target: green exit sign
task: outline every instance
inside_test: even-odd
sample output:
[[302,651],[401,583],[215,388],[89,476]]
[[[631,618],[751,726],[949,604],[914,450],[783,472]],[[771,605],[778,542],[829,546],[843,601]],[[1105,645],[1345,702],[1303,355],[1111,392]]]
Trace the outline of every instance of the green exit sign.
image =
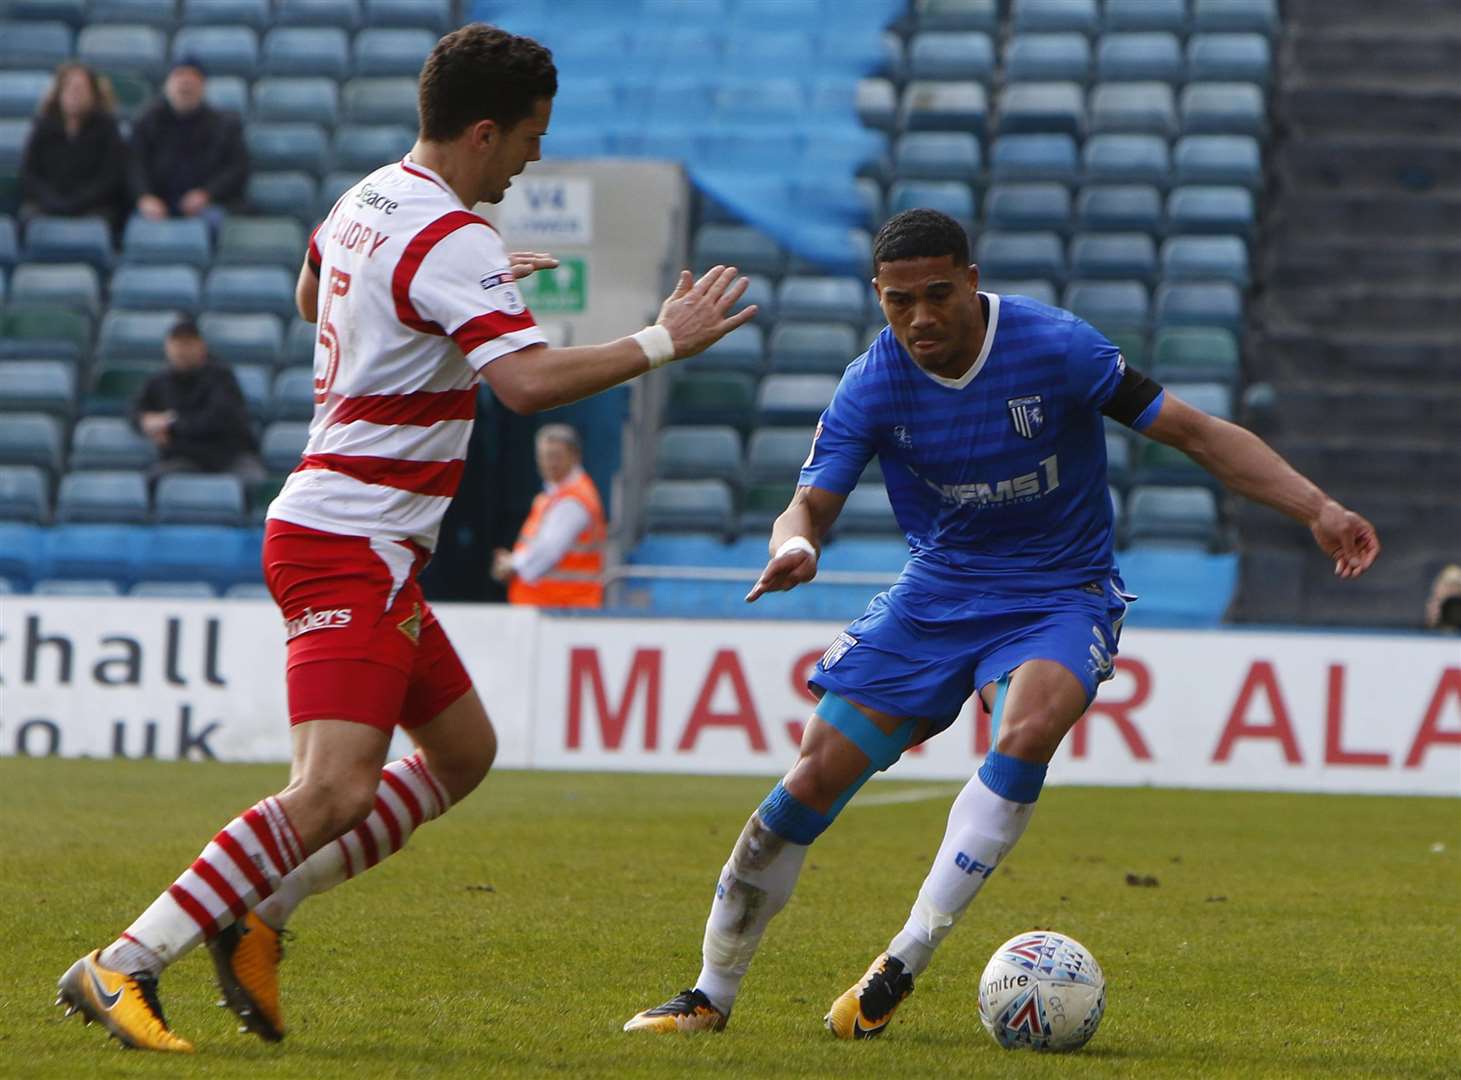
[[557,268],[539,271],[520,282],[525,303],[536,315],[559,314],[582,314],[587,308],[587,261],[581,257],[564,257]]

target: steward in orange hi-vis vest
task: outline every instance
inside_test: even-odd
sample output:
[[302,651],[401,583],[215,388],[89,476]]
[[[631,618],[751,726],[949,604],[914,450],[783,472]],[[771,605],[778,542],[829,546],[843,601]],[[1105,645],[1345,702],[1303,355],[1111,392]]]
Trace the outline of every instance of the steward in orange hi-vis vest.
[[600,496],[592,480],[582,468],[576,466],[564,479],[536,496],[514,547],[514,556],[528,549],[554,506],[564,500],[574,500],[587,511],[589,522],[577,535],[567,553],[552,568],[531,583],[516,575],[509,582],[508,593],[510,603],[547,607],[600,608],[603,604],[603,546],[606,534],[606,524]]

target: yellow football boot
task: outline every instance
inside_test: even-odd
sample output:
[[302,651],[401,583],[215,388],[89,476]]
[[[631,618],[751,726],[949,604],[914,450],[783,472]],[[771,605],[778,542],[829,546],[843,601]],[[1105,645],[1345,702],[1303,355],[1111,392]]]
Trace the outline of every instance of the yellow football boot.
[[904,969],[903,962],[884,953],[875,959],[861,980],[835,1000],[824,1019],[826,1028],[840,1039],[868,1039],[882,1034],[900,1003],[913,992],[913,979]]
[[664,1033],[679,1032],[722,1031],[726,1025],[727,1016],[714,1007],[703,992],[694,989],[682,991],[664,1004],[641,1012],[625,1023],[623,1031],[647,1031]]
[[99,1022],[126,1047],[171,1052],[192,1053],[194,1048],[191,1043],[175,1034],[166,1023],[158,998],[156,977],[140,974],[130,975],[103,967],[99,960],[101,950],[96,950],[75,962],[59,980],[56,1004],[67,1006],[66,1016],[80,1011],[86,1024]]
[[269,1042],[278,1042],[284,1037],[285,1029],[279,1002],[278,968],[283,956],[282,935],[251,911],[208,943],[225,1004],[239,1017],[243,1025],[240,1030],[252,1032]]

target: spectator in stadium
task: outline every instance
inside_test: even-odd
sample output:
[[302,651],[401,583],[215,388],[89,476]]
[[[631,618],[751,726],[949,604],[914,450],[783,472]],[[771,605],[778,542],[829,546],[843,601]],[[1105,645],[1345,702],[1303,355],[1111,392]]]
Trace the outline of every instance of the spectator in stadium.
[[164,83],[162,96],[139,117],[133,127],[131,186],[137,212],[150,220],[174,217],[202,217],[216,231],[229,206],[242,198],[248,177],[248,158],[239,117],[213,108],[205,101],[206,72],[199,60],[185,56],[174,63]]
[[116,120],[109,83],[84,64],[68,62],[58,66],[51,87],[43,98],[23,152],[21,175],[21,219],[42,215],[102,217],[114,231],[124,220],[129,202],[127,195],[128,148]]
[[1461,564],[1450,564],[1440,572],[1433,583],[1426,607],[1425,620],[1427,628],[1456,631],[1461,630]]
[[[365,871],[401,849],[415,829],[446,812],[481,783],[496,756],[495,732],[466,669],[423,595],[417,575],[432,550],[460,476],[471,432],[479,379],[513,412],[531,413],[567,404],[699,352],[757,315],[755,304],[730,315],[749,284],[733,267],[715,266],[697,280],[685,270],[652,325],[606,344],[552,348],[523,302],[515,280],[556,263],[529,253],[508,253],[487,220],[467,208],[501,201],[512,178],[539,157],[558,83],[551,54],[535,41],[475,23],[443,36],[425,62],[419,81],[420,136],[406,157],[372,171],[338,202],[310,243],[297,279],[299,315],[319,326],[315,416],[303,460],[270,507],[263,545],[264,574],[284,618],[293,763],[289,785],[231,820],[178,878],[113,942],[78,959],[60,978],[58,1001],[96,1021],[130,1047],[189,1053],[193,1046],[167,1026],[156,990],[160,972],[206,940],[226,1001],[247,1029],[272,1042],[285,1035],[278,994],[281,931],[299,903]],[[387,760],[393,731],[404,728],[417,748],[403,759]],[[371,1000],[385,1008],[400,989],[381,987]]]
[[538,431],[535,443],[537,466],[545,487],[535,498],[512,551],[499,548],[494,554],[492,573],[496,580],[508,586],[509,603],[542,607],[599,608],[603,603],[603,544],[607,526],[598,490],[582,465],[582,446],[577,432],[567,424],[548,424]]
[[197,324],[185,319],[172,327],[163,341],[168,367],[151,378],[142,388],[132,407],[133,425],[156,445],[160,456],[153,469],[154,477],[177,472],[235,472],[246,484],[262,480],[265,475],[244,397],[234,373],[226,364],[212,357]]

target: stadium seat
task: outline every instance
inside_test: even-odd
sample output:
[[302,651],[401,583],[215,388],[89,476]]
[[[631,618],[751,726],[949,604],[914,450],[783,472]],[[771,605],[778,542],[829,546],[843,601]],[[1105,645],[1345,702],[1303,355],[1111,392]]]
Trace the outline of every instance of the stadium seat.
[[1240,361],[1237,340],[1230,331],[1207,327],[1188,327],[1161,330],[1156,336],[1153,347],[1153,375],[1160,382],[1216,382],[1232,385],[1237,382],[1240,372]]
[[271,413],[278,420],[308,421],[313,415],[314,405],[313,369],[308,367],[288,367],[278,372],[274,381]]
[[1156,246],[1151,236],[1145,232],[1078,233],[1072,240],[1070,248],[1070,272],[1074,279],[1135,279],[1150,283],[1156,278],[1158,267]]
[[132,310],[157,310],[169,308],[188,313],[197,312],[201,302],[201,280],[198,270],[188,265],[140,265],[120,267],[112,277],[110,287],[110,301],[113,309]]
[[1141,280],[1120,281],[1078,282],[1067,287],[1061,306],[1089,322],[1108,337],[1119,331],[1142,330],[1147,324],[1149,316],[1149,304],[1147,287]]
[[[285,170],[270,172],[255,172],[249,178],[246,197],[251,210],[268,215],[290,215],[309,225],[315,224],[314,211],[318,188],[316,179],[306,172]],[[337,140],[337,158],[339,153]]]
[[1268,133],[1262,88],[1250,83],[1225,82],[1221,83],[1193,83],[1184,88],[1179,99],[1183,134],[1222,134],[1245,135],[1262,138]]
[[[892,132],[896,125],[898,99],[896,88],[890,80],[882,78],[864,78],[855,85],[854,110],[864,126]],[[813,110],[818,111],[818,96],[813,97]]]
[[338,84],[331,78],[294,76],[262,78],[253,85],[251,119],[256,122],[311,122],[333,127],[337,122],[339,113]]
[[261,74],[273,75],[322,76],[338,80],[347,78],[351,74],[347,32],[339,27],[276,27],[265,34],[262,51]]
[[273,14],[270,9],[270,0],[182,0],[181,21],[185,26],[226,26],[239,25],[246,26],[257,32],[264,32],[273,22]]
[[1161,227],[1161,192],[1148,184],[1095,184],[1083,188],[1075,203],[1075,224],[1086,232],[1157,232]]
[[264,312],[287,317],[296,311],[294,293],[295,275],[279,266],[217,266],[208,273],[204,286],[204,308],[209,311],[236,312]]
[[989,35],[982,33],[934,31],[923,31],[913,35],[909,51],[909,76],[919,80],[968,80],[987,83],[992,79],[996,64],[994,43]]
[[1107,474],[1111,486],[1121,493],[1126,490],[1130,481],[1130,441],[1123,433],[1108,426],[1105,436],[1105,444],[1107,464]]
[[273,372],[269,366],[260,364],[243,364],[231,363],[230,367],[240,388],[249,416],[256,421],[267,419],[272,405],[272,390]]
[[816,423],[835,391],[838,381],[835,375],[786,375],[770,374],[762,380],[756,394],[756,422],[758,426],[787,426],[799,424],[809,426]]
[[1271,76],[1272,59],[1268,39],[1260,34],[1236,33],[1194,33],[1187,41],[1187,78],[1194,82],[1245,82],[1267,86]]
[[13,118],[29,118],[35,114],[39,104],[51,85],[53,77],[48,71],[0,71],[0,117]]
[[82,263],[42,264],[27,263],[17,267],[10,278],[10,296],[12,304],[68,307],[84,311],[94,316],[99,313],[101,305],[101,287],[97,271],[92,266]]
[[915,18],[919,27],[926,30],[978,31],[993,35],[998,33],[1000,28],[999,0],[917,0],[915,7]]
[[1281,24],[1276,0],[1194,0],[1193,13],[1193,30],[1200,33],[1259,33],[1271,38],[1278,32]]
[[979,236],[976,246],[976,261],[981,270],[996,278],[1040,278],[1060,283],[1066,277],[1066,262],[1064,248],[1059,234],[1052,232],[1008,232],[988,229]]
[[0,172],[6,184],[0,188],[0,212],[13,212],[17,209],[19,197],[18,173],[23,150],[29,138],[31,123],[30,114],[34,112],[33,103],[23,119],[0,118]]
[[64,450],[63,423],[55,417],[41,413],[17,413],[6,414],[0,426],[0,465],[29,465],[45,469],[53,479],[61,473]]
[[115,306],[106,313],[101,322],[97,344],[98,355],[110,360],[148,359],[161,360],[162,344],[167,332],[180,320],[180,313],[170,310],[133,311],[120,309]]
[[123,361],[104,358],[92,371],[90,389],[83,400],[83,410],[87,415],[119,416],[125,414],[141,389],[160,369],[159,362]]
[[988,99],[984,86],[972,81],[940,82],[926,81],[911,81],[904,89],[900,102],[899,125],[903,131],[944,131],[981,133],[985,130],[988,111]]
[[354,40],[354,64],[355,74],[362,77],[389,77],[398,76],[417,77],[424,62],[436,43],[438,36],[426,30],[393,28],[371,28],[359,31]]
[[409,78],[365,78],[349,80],[343,84],[342,93],[343,120],[347,123],[369,125],[396,124],[415,129],[418,123],[416,81]]
[[214,599],[219,593],[209,582],[200,581],[156,582],[148,581],[134,583],[127,592],[128,596],[140,598],[165,599]]
[[26,306],[0,312],[0,358],[17,358],[58,359],[83,363],[90,355],[93,329],[91,317],[87,313],[52,307],[34,307]]
[[98,578],[86,579],[53,578],[38,580],[33,584],[32,593],[36,595],[60,597],[105,599],[122,596],[121,588],[118,583],[112,580]]
[[159,28],[142,25],[103,25],[84,26],[77,38],[77,57],[81,62],[108,72],[117,71],[141,74],[154,79],[164,75],[167,65],[167,37]]
[[768,328],[777,318],[775,287],[771,278],[765,275],[746,274],[748,284],[745,292],[732,310],[732,314],[752,305],[757,306],[757,314],[752,322]]
[[902,531],[898,524],[885,488],[881,483],[862,482],[849,494],[834,526],[838,537],[859,536],[885,536],[900,535]]
[[128,221],[123,235],[122,256],[126,263],[172,264],[182,263],[206,269],[212,261],[211,242],[207,225],[202,219],[192,218],[151,221],[135,215]]
[[994,140],[991,151],[990,178],[995,183],[1034,181],[1046,181],[1074,185],[1078,178],[1076,141],[1070,136],[1062,134],[1003,135]]
[[1217,505],[1212,491],[1201,487],[1150,487],[1140,486],[1133,489],[1127,501],[1125,525],[1128,542],[1189,543],[1205,547],[1216,543],[1218,526]]
[[302,319],[296,314],[291,320],[285,335],[282,351],[277,362],[286,366],[311,366],[318,337],[319,329],[315,324]]
[[371,171],[385,164],[401,160],[415,143],[415,133],[412,129],[397,125],[348,125],[337,129],[334,139],[334,163],[336,168],[346,170]]
[[1189,135],[1177,140],[1173,154],[1174,182],[1179,184],[1238,185],[1257,190],[1263,186],[1263,173],[1259,146],[1255,137],[1239,135]]
[[[283,333],[280,317],[267,313],[212,313],[204,314],[199,320],[199,327],[213,355],[233,364],[257,364],[274,365],[280,363],[283,352]],[[316,332],[310,323],[312,333]]]
[[57,522],[78,523],[142,524],[148,521],[150,514],[146,475],[139,471],[84,471],[68,473],[61,481],[57,498],[56,517]]
[[0,521],[0,575],[17,586],[17,591],[49,572],[48,559],[48,541],[51,534],[49,530],[32,523]]
[[951,181],[921,181],[901,180],[895,182],[889,190],[888,212],[890,216],[909,209],[924,208],[936,210],[949,215],[965,225],[966,231],[970,228],[976,214],[973,192],[968,184]]
[[1023,296],[1048,306],[1058,306],[1059,294],[1050,282],[1039,279],[1003,279],[981,274],[979,290],[986,293]]
[[786,78],[749,78],[738,74],[733,78],[727,78],[711,88],[711,101],[714,114],[722,124],[783,124],[799,122],[809,109],[800,80]]
[[1212,382],[1191,383],[1183,382],[1174,382],[1168,388],[1173,394],[1209,415],[1231,421],[1233,414],[1233,397],[1232,388],[1224,383]]
[[70,417],[76,406],[76,367],[65,360],[0,360],[0,414],[33,412],[48,414],[65,420]]
[[1093,134],[1121,134],[1152,135],[1167,138],[1177,134],[1178,122],[1174,95],[1171,86],[1158,82],[1098,83],[1090,93],[1090,126]]
[[1175,234],[1228,234],[1248,237],[1253,231],[1256,221],[1253,195],[1248,189],[1233,186],[1192,185],[1176,188],[1169,194],[1167,202],[1167,224],[1169,231]]
[[1216,327],[1238,334],[1242,332],[1243,322],[1242,294],[1234,284],[1209,282],[1195,283],[1162,284],[1157,291],[1154,304],[1154,318],[1158,328],[1190,326]]
[[787,486],[794,483],[811,446],[811,432],[804,426],[783,428],[763,427],[752,432],[747,446],[746,465],[746,483]]
[[742,483],[741,437],[736,429],[727,425],[700,426],[668,427],[659,432],[655,462],[655,476],[660,479],[696,480],[701,479],[720,480],[738,489]]
[[1011,39],[1004,56],[1006,80],[1011,83],[1032,82],[1068,81],[1083,84],[1089,81],[1091,68],[1091,51],[1088,39],[1080,33],[1018,35]]
[[17,227],[14,219],[7,215],[0,217],[0,268],[9,268],[19,261],[20,252]]
[[1105,30],[1109,32],[1143,32],[1160,31],[1184,36],[1188,28],[1187,0],[1105,0],[1103,10]]
[[727,226],[705,225],[696,230],[693,245],[692,260],[697,272],[702,272],[717,264],[737,266],[744,273],[779,275],[785,267],[785,254],[775,240],[751,226]]
[[166,31],[174,30],[177,20],[176,5],[168,0],[160,3],[155,0],[92,0],[87,20],[91,24],[113,23],[150,25]]
[[777,314],[779,319],[835,321],[861,323],[865,312],[869,288],[862,279],[833,276],[789,276],[783,279],[777,290]]
[[44,470],[32,465],[0,465],[0,522],[44,524],[50,520],[49,480]]
[[289,473],[297,466],[308,442],[309,423],[300,421],[276,421],[265,427],[260,444],[261,457],[267,471],[272,474]]
[[73,27],[81,25],[87,20],[89,0],[8,0],[6,8],[10,17],[22,20],[59,21]]
[[247,531],[239,528],[213,525],[162,525],[145,530],[146,542],[137,559],[134,578],[145,580],[206,580],[221,589],[239,580],[256,580],[260,572],[257,540]]
[[1052,133],[1065,134],[1078,138],[1084,134],[1086,119],[1084,95],[1079,85],[1072,82],[1044,82],[1040,83],[1019,83],[1006,86],[999,94],[997,135]]
[[229,525],[242,524],[245,504],[242,485],[237,477],[230,474],[175,473],[162,476],[157,482],[155,494],[155,517],[160,524],[210,524]]
[[730,487],[721,480],[658,480],[651,483],[645,502],[644,515],[648,532],[706,532],[729,536],[734,530],[733,500]]
[[769,371],[780,374],[839,374],[862,352],[856,331],[846,323],[828,322],[781,322],[775,328],[771,336],[768,354]]
[[146,470],[156,459],[156,450],[151,441],[133,429],[127,420],[117,417],[88,416],[79,420],[73,432],[70,456],[70,468],[74,470]]
[[760,326],[753,323],[742,327],[717,341],[696,358],[695,371],[736,372],[759,376],[765,368],[765,347],[764,332]]
[[1047,183],[1027,183],[1023,184],[996,184],[988,190],[985,200],[985,224],[992,229],[1016,231],[1026,230],[1068,232],[1071,225],[1071,201],[1069,190],[1061,184]]
[[693,370],[677,372],[671,384],[665,414],[666,423],[678,425],[728,424],[744,430],[751,423],[756,391],[756,380],[748,375],[723,372],[698,373]]
[[100,218],[37,216],[29,220],[25,230],[25,242],[22,255],[27,262],[62,263],[85,263],[103,272],[110,269],[113,259],[110,231]]
[[894,171],[899,180],[947,180],[971,182],[978,178],[982,170],[982,156],[978,139],[973,134],[950,132],[920,132],[899,135],[894,146]]
[[1166,186],[1170,173],[1170,162],[1166,140],[1156,135],[1100,134],[1087,139],[1083,151],[1084,176],[1087,184],[1109,184]]
[[1090,36],[1097,34],[1100,28],[1096,0],[1013,0],[1013,28],[1016,33],[1077,32]]
[[73,54],[73,32],[65,23],[54,21],[2,21],[0,25],[0,68],[50,70]]
[[328,162],[328,141],[320,125],[306,122],[270,123],[247,124],[244,134],[252,166],[264,169],[305,171],[318,175],[325,173]]
[[233,75],[248,79],[255,77],[259,67],[259,45],[257,33],[249,27],[240,25],[212,26],[185,25],[173,36],[170,56],[173,61],[187,57],[196,58],[211,75]]
[[1193,281],[1214,280],[1227,281],[1244,288],[1249,280],[1247,246],[1241,238],[1234,236],[1181,236],[1165,240],[1161,253],[1162,274],[1167,281]]
[[297,220],[286,217],[238,217],[226,219],[219,233],[216,261],[222,265],[277,265],[297,270],[307,248],[307,235]]
[[359,24],[361,16],[358,0],[276,0],[275,24],[282,26],[335,26],[350,30]]
[[53,528],[49,534],[44,572],[55,576],[77,579],[111,579],[132,580],[153,531],[145,526],[128,525],[64,524]]
[[1103,82],[1125,82],[1154,81],[1177,84],[1184,80],[1185,66],[1180,42],[1176,34],[1159,32],[1116,32],[1104,34],[1099,43],[1096,60],[1097,79]]
[[366,26],[417,28],[424,29],[438,35],[446,33],[452,25],[451,0],[363,0],[363,21]]
[[128,123],[134,122],[137,116],[156,97],[153,81],[146,76],[139,73],[113,69],[106,72],[113,91],[118,119]]
[[317,191],[317,202],[312,216],[317,223],[330,213],[336,201],[351,187],[361,180],[360,173],[353,171],[333,171],[326,174],[321,178]]
[[[272,601],[272,595],[267,586],[260,582],[239,582],[227,587],[222,594],[226,599],[235,600],[251,600]],[[410,2],[410,0],[396,0],[402,3]]]

